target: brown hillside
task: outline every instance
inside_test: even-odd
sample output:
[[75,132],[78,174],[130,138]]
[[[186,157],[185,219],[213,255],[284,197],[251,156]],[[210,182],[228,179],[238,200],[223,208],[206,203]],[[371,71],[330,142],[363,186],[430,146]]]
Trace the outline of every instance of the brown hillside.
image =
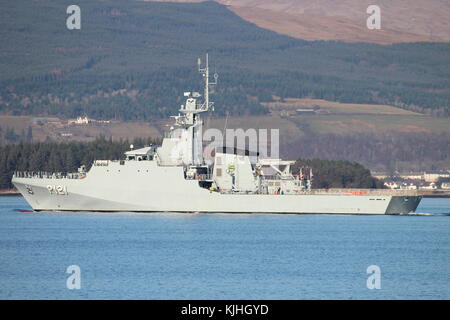
[[384,29],[380,30],[368,30],[364,24],[357,24],[346,18],[340,17],[336,17],[322,16],[314,14],[291,14],[264,9],[244,7],[230,7],[230,9],[244,19],[257,25],[262,28],[268,29],[278,33],[305,40],[335,40],[349,42],[367,42],[381,44],[388,44],[402,42],[410,42],[431,41],[428,37],[411,33],[393,30]]
[[[450,41],[450,2],[443,0],[379,0],[375,2],[368,0],[318,0],[312,1],[306,0],[215,0],[220,3],[229,5],[231,10],[243,18],[261,27],[291,36],[308,40],[338,40],[350,42],[370,42],[384,44],[398,42],[437,41]],[[381,9],[381,31],[366,29],[367,7],[372,4],[378,4]],[[171,0],[175,2],[202,2],[199,0]],[[146,0],[150,1],[162,1],[160,0]]]

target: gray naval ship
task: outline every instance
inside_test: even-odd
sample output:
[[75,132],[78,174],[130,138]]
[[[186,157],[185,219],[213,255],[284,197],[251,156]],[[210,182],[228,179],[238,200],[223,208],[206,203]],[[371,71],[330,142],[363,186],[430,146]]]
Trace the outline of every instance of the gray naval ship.
[[132,149],[126,152],[123,160],[95,160],[87,172],[83,165],[76,173],[16,172],[11,181],[35,211],[163,212],[247,213],[334,214],[407,214],[415,211],[421,199],[416,191],[357,189],[313,189],[312,172],[305,168],[294,174],[290,167],[296,162],[261,157],[256,153],[242,152],[234,148],[216,148],[211,161],[205,161],[203,154],[202,131],[203,122],[200,115],[214,107],[214,103],[209,101],[210,86],[216,84],[217,76],[211,82],[207,57],[204,67],[199,60],[199,70],[205,81],[203,100],[198,92],[185,92],[186,101],[175,118],[175,126],[171,128],[160,146],[151,145],[140,149]]

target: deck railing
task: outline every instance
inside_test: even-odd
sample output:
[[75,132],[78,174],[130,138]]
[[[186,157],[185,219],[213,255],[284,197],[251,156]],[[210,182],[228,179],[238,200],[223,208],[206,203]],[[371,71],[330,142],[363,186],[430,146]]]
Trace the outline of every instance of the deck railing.
[[[422,195],[419,191],[415,190],[403,190],[381,189],[313,189],[309,190],[305,189],[297,192],[284,193],[276,194],[279,195],[291,196],[300,195],[325,195],[346,196],[350,195],[359,196],[372,196],[376,199],[377,197],[388,196],[418,196]],[[262,194],[266,195],[270,194],[266,188],[264,188],[259,192],[235,192],[231,190],[220,190],[220,193],[229,194],[231,193],[236,194]]]
[[45,179],[82,179],[86,177],[86,173],[70,173],[56,172],[58,173],[53,172],[37,171],[38,172],[20,171],[15,171],[13,175],[13,177],[18,178],[24,178]]

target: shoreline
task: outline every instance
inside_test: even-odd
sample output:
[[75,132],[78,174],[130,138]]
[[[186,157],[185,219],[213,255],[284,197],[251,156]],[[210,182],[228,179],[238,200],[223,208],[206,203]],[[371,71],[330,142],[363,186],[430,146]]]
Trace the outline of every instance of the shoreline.
[[16,196],[21,195],[19,191],[15,189],[0,189],[0,196]]
[[432,190],[428,191],[420,191],[419,194],[424,198],[450,198],[450,190]]

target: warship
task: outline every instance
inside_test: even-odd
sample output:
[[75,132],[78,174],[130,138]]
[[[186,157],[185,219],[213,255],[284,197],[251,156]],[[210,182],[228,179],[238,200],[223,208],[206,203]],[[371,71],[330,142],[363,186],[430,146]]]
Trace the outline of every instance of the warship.
[[213,150],[210,161],[206,161],[203,152],[202,128],[204,123],[200,115],[215,108],[209,97],[211,87],[217,83],[217,74],[210,81],[210,69],[207,55],[205,63],[198,60],[198,69],[204,80],[204,96],[197,92],[185,92],[186,101],[174,118],[174,123],[159,146],[151,145],[138,149],[130,148],[120,160],[95,160],[87,171],[83,165],[75,173],[47,172],[15,172],[12,179],[13,184],[35,211],[145,212],[238,213],[319,214],[407,214],[415,211],[421,199],[416,191],[372,189],[313,189],[313,175],[310,169],[302,168],[296,173],[291,172],[295,161],[259,157],[259,153],[235,148],[218,147]]

